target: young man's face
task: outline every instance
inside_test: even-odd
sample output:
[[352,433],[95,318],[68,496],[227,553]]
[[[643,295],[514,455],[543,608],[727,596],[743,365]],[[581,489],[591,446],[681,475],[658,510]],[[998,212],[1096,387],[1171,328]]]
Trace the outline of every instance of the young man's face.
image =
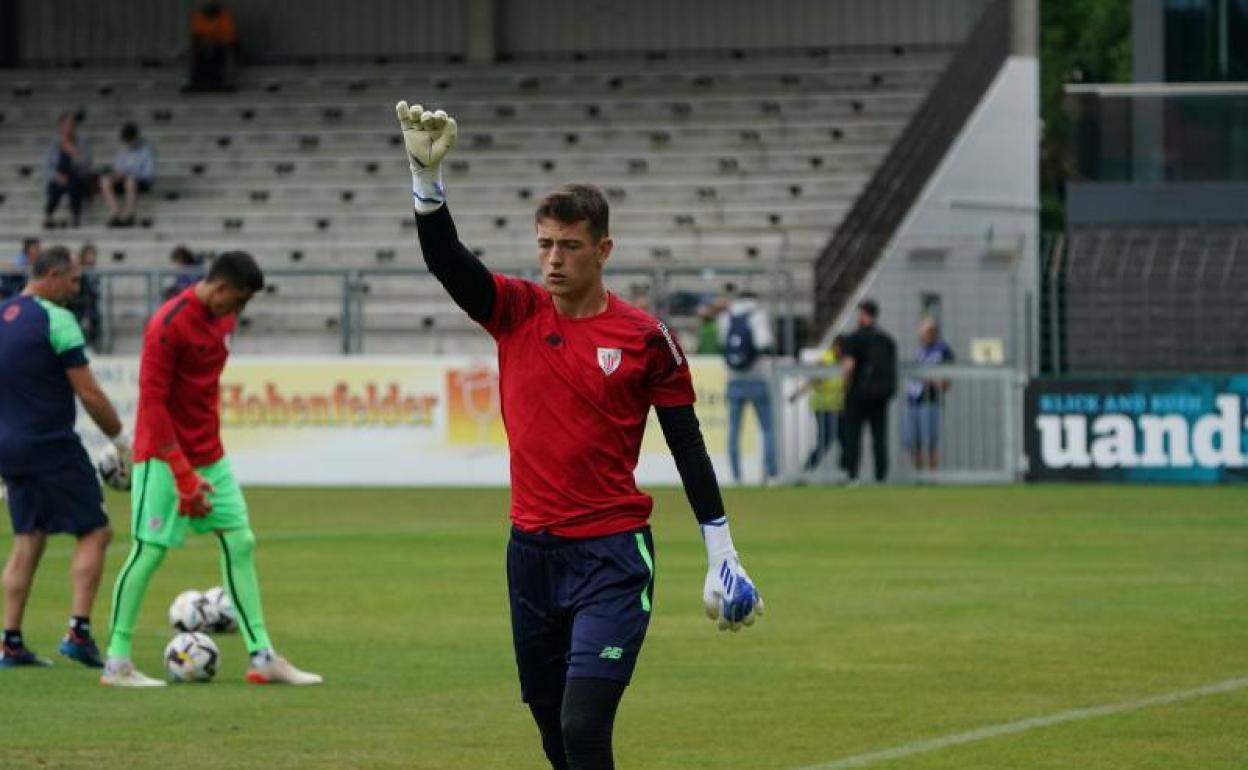
[[609,236],[597,241],[591,234],[587,220],[567,223],[545,218],[538,221],[536,226],[537,236],[538,258],[544,285],[552,295],[574,297],[579,295],[601,282],[602,271],[613,245]]
[[211,314],[217,317],[241,313],[254,295],[253,290],[237,287],[222,281],[208,283],[208,292],[205,303]]

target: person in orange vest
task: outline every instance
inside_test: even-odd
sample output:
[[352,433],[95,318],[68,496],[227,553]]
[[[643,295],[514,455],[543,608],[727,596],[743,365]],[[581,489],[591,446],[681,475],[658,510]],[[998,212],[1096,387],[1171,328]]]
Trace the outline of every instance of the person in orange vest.
[[190,92],[234,91],[234,74],[238,44],[238,35],[232,10],[215,0],[210,0],[192,12],[191,23],[190,81],[184,90]]

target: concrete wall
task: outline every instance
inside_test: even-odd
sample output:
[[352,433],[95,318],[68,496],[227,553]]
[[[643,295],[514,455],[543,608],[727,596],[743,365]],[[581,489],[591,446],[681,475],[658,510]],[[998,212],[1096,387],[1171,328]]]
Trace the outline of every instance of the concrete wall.
[[[738,0],[377,0],[232,0],[245,50],[250,61],[286,60],[302,56],[369,58],[376,56],[436,58],[454,54],[481,60],[496,52],[523,56],[583,52],[749,48],[955,45],[963,39],[988,0],[774,0],[770,3]],[[14,0],[19,15],[18,60],[20,64],[113,63],[172,58],[187,50],[190,11],[202,0],[127,0],[118,3],[95,0]]]
[[838,333],[853,326],[857,300],[868,295],[882,304],[881,325],[897,337],[902,358],[912,357],[916,346],[915,329],[922,316],[923,295],[939,295],[944,334],[961,360],[969,360],[972,340],[998,338],[1004,343],[1005,362],[1034,370],[1038,353],[1038,209],[1039,75],[1037,58],[1018,56],[1010,57],[900,227],[875,270],[859,289],[859,295],[833,327]]

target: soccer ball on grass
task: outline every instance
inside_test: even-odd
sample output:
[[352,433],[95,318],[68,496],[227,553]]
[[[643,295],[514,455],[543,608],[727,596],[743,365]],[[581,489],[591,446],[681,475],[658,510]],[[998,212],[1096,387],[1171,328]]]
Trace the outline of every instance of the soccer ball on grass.
[[164,656],[165,667],[171,678],[181,682],[208,682],[215,676],[219,659],[219,650],[211,638],[205,634],[195,633],[180,633],[171,640],[165,649]]

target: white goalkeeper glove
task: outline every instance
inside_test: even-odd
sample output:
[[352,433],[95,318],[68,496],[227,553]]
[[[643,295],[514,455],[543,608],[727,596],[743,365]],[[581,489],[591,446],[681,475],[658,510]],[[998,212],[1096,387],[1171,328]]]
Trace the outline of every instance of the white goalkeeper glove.
[[717,623],[719,629],[737,631],[743,626],[750,626],[764,611],[763,600],[741,564],[732,542],[726,516],[700,525],[708,556],[708,571],[704,585],[703,604],[709,618]]
[[422,214],[431,213],[445,203],[445,195],[441,175],[441,162],[454,145],[457,137],[457,123],[442,110],[431,112],[418,105],[409,107],[406,101],[399,101],[395,107],[402,131],[413,182],[412,190],[415,210]]
[[131,439],[124,429],[115,436],[110,439],[111,444],[104,449],[97,463],[97,468],[103,480],[109,487],[119,491],[129,490],[131,486],[132,465],[131,460]]

